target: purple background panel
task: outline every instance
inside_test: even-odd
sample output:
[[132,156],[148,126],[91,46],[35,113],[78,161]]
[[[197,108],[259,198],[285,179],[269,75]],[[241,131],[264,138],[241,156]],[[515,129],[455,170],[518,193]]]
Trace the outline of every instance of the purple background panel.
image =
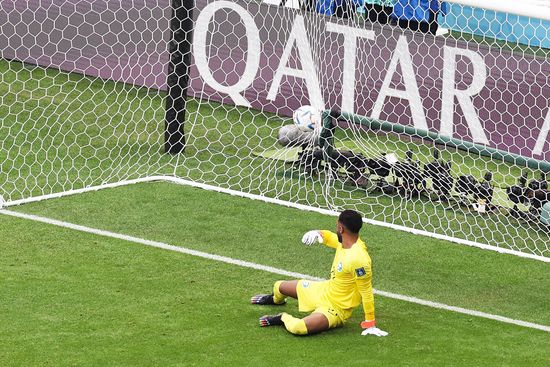
[[[166,89],[168,26],[171,13],[168,0],[45,0],[11,1],[1,0],[0,5],[0,53],[2,57],[156,89]],[[360,39],[357,43],[355,97],[355,113],[370,116],[400,36],[407,37],[415,77],[429,129],[438,133],[441,125],[442,91],[445,47],[468,49],[480,55],[486,65],[487,75],[485,86],[472,100],[484,131],[492,147],[540,159],[550,160],[547,137],[542,155],[533,155],[533,149],[550,108],[550,63],[547,59],[442,37],[435,37],[368,23],[352,23],[348,26],[374,30],[375,40]],[[261,46],[260,63],[254,81],[243,93],[253,108],[289,116],[298,105],[310,103],[304,79],[284,76],[274,102],[267,100],[267,94],[297,14],[294,10],[239,0],[233,2],[251,14],[259,31]],[[344,36],[326,30],[326,23],[344,21],[315,14],[304,14],[305,24],[326,108],[337,108],[341,105],[344,43]],[[231,85],[240,79],[247,59],[247,39],[244,25],[238,12],[225,9],[215,13],[216,28],[211,24],[208,46],[209,66],[215,79],[222,84]],[[189,94],[199,98],[233,104],[232,98],[206,84],[195,65],[191,65]],[[409,103],[399,98],[386,98],[380,119],[410,125],[412,121]],[[458,58],[455,87],[463,90],[471,83],[473,66],[467,58]],[[454,117],[454,137],[472,141],[472,137],[462,110],[455,100]],[[402,70],[399,64],[390,87],[404,89]],[[214,1],[196,0],[195,19],[203,8]],[[295,46],[289,66],[302,67]]]
[[170,13],[169,0],[160,1],[142,0],[123,1],[89,0],[16,0],[18,1],[0,1],[0,51],[3,58],[20,60],[25,62],[112,80],[155,88],[163,88],[166,84],[167,42],[169,35],[168,25]]

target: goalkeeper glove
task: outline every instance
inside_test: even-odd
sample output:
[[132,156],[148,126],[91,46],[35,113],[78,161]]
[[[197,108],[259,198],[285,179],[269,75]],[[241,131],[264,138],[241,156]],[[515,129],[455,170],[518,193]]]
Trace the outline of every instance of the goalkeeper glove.
[[302,242],[306,245],[309,246],[313,244],[317,241],[319,243],[323,243],[323,238],[319,230],[313,230],[315,231],[310,231],[304,234],[302,238]]
[[361,327],[365,328],[361,334],[362,336],[371,335],[375,335],[379,337],[387,336],[389,332],[386,332],[376,327],[375,326],[375,321],[374,320],[370,321],[364,321],[361,323]]
[[369,327],[371,328],[364,329],[362,333],[361,334],[362,336],[371,335],[375,335],[379,337],[387,336],[388,334],[388,332],[386,332],[376,327]]

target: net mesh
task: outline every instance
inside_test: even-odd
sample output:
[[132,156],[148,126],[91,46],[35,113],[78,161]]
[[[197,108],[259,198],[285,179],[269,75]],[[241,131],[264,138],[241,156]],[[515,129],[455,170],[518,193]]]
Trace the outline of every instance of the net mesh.
[[[548,257],[548,234],[542,197],[548,192],[541,176],[545,164],[528,167],[476,154],[404,132],[397,133],[340,120],[334,129],[334,153],[348,155],[340,161],[314,149],[317,143],[303,143],[294,135],[281,140],[281,127],[294,124],[292,115],[300,106],[310,105],[319,110],[334,109],[431,132],[544,162],[548,160],[550,74],[548,22],[522,18],[448,3],[415,15],[430,20],[439,19],[439,25],[393,19],[389,7],[396,2],[313,2],[289,0],[282,5],[248,1],[195,1],[193,8],[193,34],[184,128],[186,142],[183,154],[164,154],[165,113],[170,40],[181,30],[169,30],[173,9],[186,2],[162,0],[104,1],[78,0],[0,1],[0,166],[0,193],[7,202],[75,189],[160,174],[173,176],[321,208],[338,209],[351,207],[359,210],[368,218],[485,244]],[[366,165],[388,158],[396,160],[385,177]],[[416,166],[423,179],[411,185],[398,167]],[[513,27],[513,32],[495,32],[492,23]],[[348,161],[353,158],[365,167],[356,170]],[[425,170],[438,162],[438,171]],[[493,191],[491,196],[479,193],[485,189]],[[440,171],[450,161],[449,169]]]

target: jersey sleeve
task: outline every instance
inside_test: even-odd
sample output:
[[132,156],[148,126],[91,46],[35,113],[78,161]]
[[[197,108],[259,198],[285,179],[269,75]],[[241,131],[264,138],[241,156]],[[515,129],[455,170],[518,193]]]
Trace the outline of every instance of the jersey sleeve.
[[365,261],[361,262],[356,262],[354,266],[355,280],[357,288],[361,296],[365,316],[365,320],[371,321],[375,321],[375,316],[374,299],[372,285],[372,272],[371,265],[369,261]]
[[330,231],[324,230],[320,231],[320,232],[323,238],[323,244],[329,247],[333,248],[337,248],[337,247],[339,243],[337,234]]

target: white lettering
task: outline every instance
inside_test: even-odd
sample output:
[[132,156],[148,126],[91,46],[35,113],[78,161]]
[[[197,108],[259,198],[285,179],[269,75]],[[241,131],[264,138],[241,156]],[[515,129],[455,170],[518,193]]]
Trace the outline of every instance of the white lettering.
[[342,95],[341,110],[346,112],[353,113],[355,112],[355,88],[356,56],[356,41],[358,37],[374,40],[375,33],[370,30],[365,30],[346,26],[328,22],[326,25],[326,29],[330,32],[340,33],[344,35],[344,52],[342,88]]
[[[250,103],[241,93],[252,84],[254,80],[259,67],[260,59],[260,40],[259,31],[252,17],[248,11],[235,3],[227,1],[216,1],[207,5],[200,13],[195,23],[193,48],[194,52],[195,64],[199,73],[207,85],[209,85],[217,91],[229,95],[236,105],[250,107]],[[207,47],[208,29],[214,15],[217,11],[223,9],[230,9],[239,14],[245,26],[248,43],[247,48],[247,59],[244,72],[238,82],[232,85],[225,85],[218,82],[212,74],[209,66],[206,47]]]
[[[471,97],[477,94],[484,88],[487,75],[486,65],[483,58],[477,53],[471,50],[455,48],[444,46],[444,64],[443,73],[442,100],[441,121],[440,134],[447,136],[452,137],[454,132],[454,97],[456,96],[472,135],[474,142],[488,145],[489,141],[480,122]],[[471,84],[466,89],[460,90],[456,88],[455,81],[455,75],[457,67],[457,54],[470,59],[474,71]]]
[[[308,93],[310,105],[320,110],[324,109],[325,105],[312,56],[310,44],[308,39],[303,17],[302,15],[297,15],[295,19],[288,39],[286,44],[277,69],[273,78],[272,84],[268,92],[267,99],[271,101],[275,100],[276,96],[278,92],[283,75],[304,79]],[[287,66],[288,61],[294,44],[296,44],[299,58],[301,63],[302,69],[295,69]]]
[[543,149],[545,146],[550,128],[550,110],[549,108],[541,130],[540,132],[534,148],[533,150],[533,154],[538,155],[542,154]]
[[[426,119],[412,65],[412,58],[410,54],[409,47],[406,36],[402,35],[397,42],[395,51],[393,55],[379,94],[375,103],[371,117],[375,119],[379,119],[381,114],[386,97],[397,97],[409,101],[413,123],[415,127],[426,130],[428,129]],[[390,87],[391,82],[397,68],[398,62],[401,66],[402,76],[404,82],[405,90],[398,90]]]

